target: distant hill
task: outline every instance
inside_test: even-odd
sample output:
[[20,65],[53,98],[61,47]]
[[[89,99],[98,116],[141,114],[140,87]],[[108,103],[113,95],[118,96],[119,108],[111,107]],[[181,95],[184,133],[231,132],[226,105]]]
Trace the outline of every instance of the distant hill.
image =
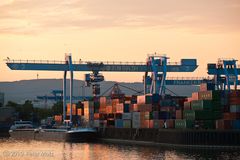
[[[49,95],[52,90],[57,89],[62,89],[62,79],[39,79],[37,80],[26,80],[10,82],[0,82],[0,92],[4,92],[5,94],[5,103],[10,100],[13,101],[21,103],[22,102],[28,99],[32,100],[36,99],[36,96]],[[177,94],[177,95],[190,96],[192,92],[197,91],[199,87],[195,86],[167,86],[167,88]],[[84,81],[78,80],[74,80],[74,96],[78,96],[82,95],[82,91],[81,87],[84,83]],[[139,91],[144,89],[143,88],[143,84],[139,82],[140,83],[137,82],[133,83],[119,83],[121,84]],[[110,81],[100,82],[101,86],[101,93],[103,93],[117,82]],[[136,92],[130,90],[122,87],[120,87],[123,92],[128,95],[135,94]],[[91,88],[87,87],[85,89],[85,94],[86,96],[90,96],[92,91],[91,92]],[[67,95],[69,91],[69,79],[67,82],[67,90],[68,88]]]

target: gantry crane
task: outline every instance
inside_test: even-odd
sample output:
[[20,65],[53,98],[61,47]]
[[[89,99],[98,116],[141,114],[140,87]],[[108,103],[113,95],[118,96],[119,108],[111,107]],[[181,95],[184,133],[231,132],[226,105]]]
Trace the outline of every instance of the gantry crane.
[[217,63],[209,63],[208,66],[208,74],[214,76],[214,81],[217,89],[220,90],[226,90],[230,91],[231,90],[231,86],[234,86],[234,89],[237,89],[238,85],[240,85],[240,81],[239,81],[238,77],[240,74],[240,66],[238,65],[237,64],[237,60],[233,59],[219,59]]
[[[70,98],[69,96],[70,105],[72,108],[73,88],[73,71],[88,71],[93,72],[85,75],[86,84],[88,85],[93,84],[93,88],[95,89],[95,95],[98,95],[100,92],[98,83],[104,80],[103,75],[99,72],[145,72],[144,81],[144,86],[145,94],[149,93],[156,94],[165,95],[165,85],[198,85],[204,81],[199,79],[171,79],[167,80],[166,77],[168,72],[192,72],[196,70],[198,66],[196,59],[183,59],[178,63],[170,63],[167,61],[169,58],[163,55],[164,56],[153,54],[155,55],[149,55],[146,62],[131,62],[133,63],[125,62],[86,62],[81,60],[76,62],[72,61],[72,57],[71,54],[65,54],[65,61],[53,61],[45,60],[47,61],[37,60],[15,60],[7,59],[6,63],[9,68],[13,70],[31,70],[54,71],[64,71],[63,82],[63,120],[67,119],[66,118],[66,80],[67,72],[70,71]],[[72,109],[70,109],[70,123],[72,120]],[[149,72],[152,75],[148,75]]]

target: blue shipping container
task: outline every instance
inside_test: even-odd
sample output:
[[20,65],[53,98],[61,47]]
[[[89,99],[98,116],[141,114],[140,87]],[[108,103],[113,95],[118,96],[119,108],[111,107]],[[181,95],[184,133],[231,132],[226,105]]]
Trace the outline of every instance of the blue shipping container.
[[234,120],[232,123],[233,130],[234,129],[240,129],[240,120]]
[[164,111],[160,111],[159,114],[159,119],[165,119],[163,120],[170,119],[170,112]]
[[115,122],[115,128],[123,128],[123,120],[121,119],[116,119]]
[[130,104],[124,104],[124,113],[129,113]]
[[160,99],[160,95],[158,94],[153,94],[152,97],[152,103],[154,104],[158,104]]

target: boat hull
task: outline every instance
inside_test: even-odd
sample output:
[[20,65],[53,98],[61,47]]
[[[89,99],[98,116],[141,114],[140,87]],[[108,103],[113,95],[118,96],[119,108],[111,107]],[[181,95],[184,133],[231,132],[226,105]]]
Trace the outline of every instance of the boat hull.
[[70,132],[69,134],[69,131],[66,135],[66,141],[71,142],[95,142],[97,139],[97,133],[95,132],[89,131],[89,132],[87,131],[85,132]]
[[20,129],[18,130],[10,131],[10,137],[14,139],[21,140],[31,140],[48,141],[67,142],[88,142],[96,140],[96,133],[94,132],[70,132],[70,134],[67,130],[49,129],[43,130],[25,129]]

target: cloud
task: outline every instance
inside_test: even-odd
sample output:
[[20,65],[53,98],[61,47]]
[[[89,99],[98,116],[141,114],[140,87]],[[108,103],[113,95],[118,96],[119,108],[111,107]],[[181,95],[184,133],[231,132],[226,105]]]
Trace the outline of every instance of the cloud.
[[47,30],[66,29],[79,29],[83,28],[88,29],[93,28],[116,27],[157,27],[180,28],[185,28],[194,30],[217,31],[226,31],[239,30],[240,26],[240,21],[238,21],[240,14],[240,1],[236,0],[203,0],[199,1],[185,0],[167,0],[120,0],[116,1],[110,0],[58,0],[16,0],[1,0],[0,7],[0,33],[19,33],[28,34],[42,32]]

